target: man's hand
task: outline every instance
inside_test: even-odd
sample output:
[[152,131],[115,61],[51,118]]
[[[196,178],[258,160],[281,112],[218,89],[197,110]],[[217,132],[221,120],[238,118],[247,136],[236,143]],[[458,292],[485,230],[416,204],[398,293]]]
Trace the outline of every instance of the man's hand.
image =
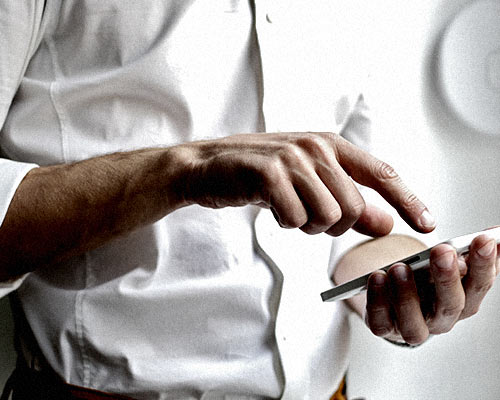
[[432,249],[430,263],[430,272],[416,282],[411,269],[403,264],[396,264],[386,273],[379,271],[374,272],[369,279],[367,296],[365,321],[374,334],[392,340],[403,340],[410,344],[419,344],[425,341],[429,334],[439,334],[447,332],[460,320],[470,317],[477,312],[484,297],[493,284],[499,271],[498,250],[495,240],[482,235],[472,241],[468,256],[458,258],[454,248],[443,243]]
[[435,223],[427,209],[405,185],[395,171],[388,165],[350,143],[338,135],[330,133],[282,133],[278,134],[251,134],[237,135],[218,140],[185,144],[193,160],[184,185],[184,199],[187,203],[216,208],[254,204],[270,208],[279,224],[286,228],[299,228],[309,234],[324,232],[334,236],[340,235],[352,227],[359,232],[375,236],[383,236],[391,231],[393,222],[390,216],[376,207],[366,205],[354,182],[372,188],[381,194],[399,213],[411,227],[420,232],[433,231]]
[[392,217],[375,207],[366,206],[353,181],[376,189],[393,205],[414,229],[424,232],[432,230],[434,225],[426,208],[406,187],[398,176],[390,167],[336,135],[325,133],[296,133],[292,134],[248,134],[207,141],[193,142],[165,148],[152,148],[100,156],[74,163],[36,168],[28,173],[17,189],[0,229],[0,281],[7,280],[39,267],[61,262],[104,244],[139,227],[149,224],[182,207],[193,204],[216,208],[257,204],[271,209],[282,226],[299,228],[308,233],[326,232],[338,236],[351,227],[361,232],[375,236],[387,235],[392,228]]

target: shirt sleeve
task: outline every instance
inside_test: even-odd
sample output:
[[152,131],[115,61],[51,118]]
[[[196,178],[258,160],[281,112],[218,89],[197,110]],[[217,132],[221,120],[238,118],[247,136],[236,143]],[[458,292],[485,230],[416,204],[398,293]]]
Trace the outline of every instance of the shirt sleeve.
[[[41,25],[45,0],[17,0],[0,2],[0,135],[14,97],[18,89],[31,57],[39,43],[41,31]],[[27,173],[38,165],[19,161],[14,161],[5,157],[0,159],[0,228],[15,192]],[[0,282],[0,298],[19,287],[26,275],[8,282]]]

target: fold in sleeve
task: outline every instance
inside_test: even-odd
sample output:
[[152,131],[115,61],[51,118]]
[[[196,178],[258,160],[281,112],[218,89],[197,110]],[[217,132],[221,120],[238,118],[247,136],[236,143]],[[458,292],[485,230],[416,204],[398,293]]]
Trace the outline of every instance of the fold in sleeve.
[[[3,125],[8,114],[9,109],[17,91],[30,59],[40,41],[40,30],[44,7],[44,0],[18,0],[0,2],[0,130]],[[10,160],[5,158],[0,160],[0,228],[13,197],[19,185],[28,172],[37,165]],[[18,287],[26,276],[7,282],[0,282],[0,298]]]
[[[18,162],[5,159],[0,159],[0,229],[13,197],[20,183],[29,171],[38,166],[33,164]],[[0,298],[6,295],[19,287],[22,282],[27,275],[27,274],[19,278],[6,282],[0,282]]]

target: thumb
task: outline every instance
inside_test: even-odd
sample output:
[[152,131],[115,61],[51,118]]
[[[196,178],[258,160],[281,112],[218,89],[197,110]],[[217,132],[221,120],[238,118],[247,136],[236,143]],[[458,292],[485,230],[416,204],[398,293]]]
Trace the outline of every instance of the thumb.
[[366,204],[365,210],[353,226],[352,228],[356,231],[362,234],[374,237],[384,236],[390,233],[393,227],[394,222],[392,217],[388,213],[377,207],[370,204]]

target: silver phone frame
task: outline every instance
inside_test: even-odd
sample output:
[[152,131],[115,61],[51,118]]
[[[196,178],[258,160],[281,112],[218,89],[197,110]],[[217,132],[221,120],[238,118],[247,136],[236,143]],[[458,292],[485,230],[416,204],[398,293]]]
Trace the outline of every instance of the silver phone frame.
[[[322,302],[330,302],[347,299],[365,291],[367,288],[368,279],[373,272],[364,275],[325,291],[321,293]],[[487,235],[495,239],[497,243],[500,243],[500,227],[489,229],[468,234],[455,237],[438,244],[445,243],[450,245],[455,248],[459,256],[464,255],[469,251],[469,246],[473,239],[483,234]],[[409,266],[414,272],[424,268],[428,268],[430,255],[433,246],[423,251],[414,254],[392,263],[381,268],[379,270],[387,271],[390,267],[396,263],[403,263]]]

